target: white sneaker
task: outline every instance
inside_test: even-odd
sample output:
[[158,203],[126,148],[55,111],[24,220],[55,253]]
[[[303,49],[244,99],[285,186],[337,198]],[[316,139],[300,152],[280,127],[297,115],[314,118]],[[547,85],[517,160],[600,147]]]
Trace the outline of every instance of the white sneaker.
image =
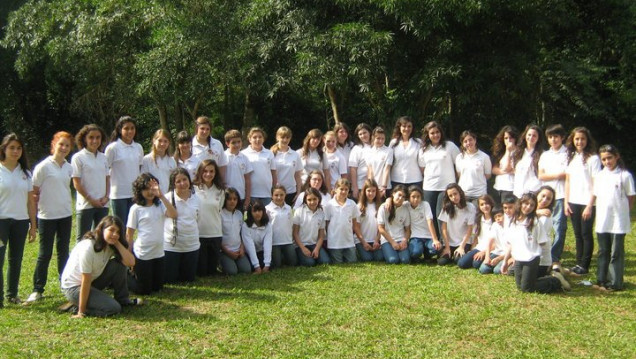
[[571,286],[569,283],[563,276],[560,272],[552,272],[552,276],[556,278],[560,281],[562,288],[567,291],[571,290]]
[[42,293],[36,291],[36,292],[31,293],[27,299],[26,299],[25,303],[32,303],[41,300],[43,297]]

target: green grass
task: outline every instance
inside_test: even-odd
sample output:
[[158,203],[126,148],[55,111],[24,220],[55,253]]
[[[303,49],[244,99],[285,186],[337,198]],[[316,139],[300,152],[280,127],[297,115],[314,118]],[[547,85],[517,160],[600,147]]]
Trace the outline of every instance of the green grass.
[[[479,275],[476,271],[430,265],[389,266],[384,264],[363,264],[306,268],[288,268],[259,276],[222,277],[199,280],[193,285],[168,287],[159,294],[145,298],[147,305],[137,308],[127,308],[123,314],[110,318],[72,319],[69,314],[58,314],[55,309],[64,299],[55,280],[49,282],[43,301],[28,307],[8,305],[0,311],[1,344],[0,357],[165,357],[325,357],[352,357],[359,358],[382,357],[499,358],[510,357],[567,358],[636,358],[636,241],[629,235],[626,242],[627,258],[625,291],[605,295],[575,284],[573,292],[549,295],[521,294],[510,277]],[[19,292],[24,300],[32,290],[31,282],[38,246],[34,243],[27,245]],[[574,242],[570,228],[566,245],[565,265],[573,265]],[[54,259],[50,268],[50,278],[56,278]]]

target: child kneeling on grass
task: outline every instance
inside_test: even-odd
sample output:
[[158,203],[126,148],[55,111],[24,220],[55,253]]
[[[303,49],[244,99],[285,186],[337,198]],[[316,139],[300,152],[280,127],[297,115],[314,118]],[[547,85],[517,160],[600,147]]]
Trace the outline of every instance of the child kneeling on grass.
[[[135,259],[133,255],[128,249],[128,244],[124,235],[124,226],[119,218],[112,216],[108,216],[102,219],[94,231],[88,232],[72,251],[61,278],[61,289],[71,305],[65,305],[63,309],[70,309],[74,306],[78,307],[74,318],[82,318],[87,315],[103,317],[120,313],[123,306],[142,305],[142,299],[130,299],[127,283],[127,267],[135,266]],[[114,299],[102,291],[108,286],[114,290]]]

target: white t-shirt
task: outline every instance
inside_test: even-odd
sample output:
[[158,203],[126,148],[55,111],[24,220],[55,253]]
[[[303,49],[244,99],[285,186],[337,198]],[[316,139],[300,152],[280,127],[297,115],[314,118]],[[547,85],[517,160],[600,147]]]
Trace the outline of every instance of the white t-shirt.
[[489,237],[492,233],[491,228],[492,230],[493,220],[486,220],[482,214],[480,221],[480,231],[477,235],[477,244],[475,248],[480,251],[485,251],[488,247],[489,241]]
[[354,146],[353,142],[348,142],[343,146],[338,145],[338,148],[344,157],[346,161],[347,170],[348,172],[349,164],[349,160],[351,151]]
[[198,186],[194,186],[196,194],[199,200],[200,206],[200,213],[198,222],[199,234],[200,238],[209,238],[222,237],[221,210],[223,207],[225,199],[225,191],[217,187],[213,184],[210,188],[204,185]]
[[361,189],[364,183],[367,178],[368,167],[366,161],[366,153],[370,147],[369,145],[357,145],[352,148],[350,154],[349,161],[349,168],[356,168],[357,174],[356,179],[352,178],[352,181],[357,180],[358,189]]
[[278,151],[274,158],[277,174],[278,183],[284,186],[287,194],[296,193],[296,185],[295,174],[299,171],[302,175],[303,167],[301,159],[297,152],[289,149],[286,152]]
[[[199,200],[196,194],[191,194],[189,198],[185,200],[175,194],[175,207],[178,213],[177,222],[178,233],[176,242],[174,246],[170,243],[173,235],[173,219],[166,217],[164,221],[164,250],[166,251],[182,253],[195,251],[200,248],[198,224],[200,205]],[[174,192],[171,191],[166,194],[166,199],[171,203]]]
[[[514,173],[508,173],[495,176],[495,181],[493,187],[495,190],[502,191],[508,191],[512,192],[514,189]],[[510,157],[514,155],[514,152],[503,155],[498,164],[499,169],[501,170],[505,169],[509,161],[511,161]]]
[[216,162],[218,167],[222,167],[227,166],[227,159],[224,152],[224,148],[221,142],[218,140],[210,137],[210,143],[200,143],[195,136],[192,140],[192,151],[193,155],[198,157],[202,161],[207,159],[211,159]]
[[12,172],[0,163],[0,219],[9,219],[22,220],[29,219],[27,207],[28,197],[33,188],[31,177],[27,176],[23,171],[19,163]]
[[406,146],[404,146],[401,140],[395,145],[398,139],[392,139],[389,144],[389,148],[391,148],[394,156],[392,169],[391,170],[391,180],[398,183],[413,183],[423,181],[422,173],[418,165],[418,153],[421,147],[420,141],[411,138]]
[[527,225],[526,227],[527,220],[520,222],[513,220],[507,230],[506,235],[508,242],[511,246],[511,256],[517,261],[528,262],[541,255],[541,248],[540,244],[548,238],[542,234],[543,226],[536,221],[532,229],[528,230]]
[[[551,148],[541,154],[538,164],[538,167],[543,170],[546,175],[554,174],[565,173],[568,165],[568,159],[566,147],[562,145],[559,150],[555,151]],[[564,185],[565,187],[565,178],[560,180],[542,181],[542,185],[548,185],[555,190],[555,198],[556,200],[564,198],[565,194]]]
[[[169,186],[169,180],[171,171],[177,167],[176,162],[173,157],[167,155],[153,159],[152,154],[148,154],[142,158],[141,173],[149,173],[157,178],[162,193],[167,193]],[[195,177],[191,177],[191,181],[193,181]]]
[[271,192],[273,184],[272,171],[276,170],[273,153],[269,150],[263,147],[260,151],[256,151],[249,147],[241,151],[247,158],[251,164],[253,169],[251,179],[251,197],[263,198],[267,198],[271,197]]
[[458,155],[455,162],[456,170],[459,174],[459,179],[458,184],[463,190],[466,196],[470,198],[476,198],[487,193],[487,181],[486,176],[490,176],[492,171],[492,167],[490,159],[485,153],[480,150],[473,154],[464,153]]
[[447,141],[443,148],[440,144],[436,147],[431,145],[427,146],[425,150],[419,152],[418,165],[424,169],[423,176],[424,177],[423,188],[426,191],[444,191],[447,185],[456,182],[455,164],[455,160],[460,152],[458,148],[454,143]]
[[317,150],[310,150],[307,156],[303,157],[304,151],[302,147],[296,151],[301,159],[303,167],[302,181],[304,183],[307,177],[311,171],[316,170],[324,173],[324,170],[329,168],[329,164],[327,160],[327,157],[323,151],[322,160]]
[[127,223],[127,227],[137,230],[137,237],[133,245],[133,250],[136,258],[143,260],[149,260],[164,257],[163,230],[165,218],[165,208],[162,202],[158,205],[153,205],[149,207],[133,204],[129,212]]
[[[106,193],[106,179],[109,175],[108,163],[105,155],[99,151],[94,154],[85,148],[74,154],[71,160],[71,165],[73,169],[72,178],[79,178],[84,189],[91,198],[95,199],[99,199],[104,197]],[[76,204],[76,210],[89,209],[93,207],[81,194],[77,193]],[[108,207],[108,202],[105,206]]]
[[492,252],[490,253],[498,256],[504,254],[506,250],[505,230],[502,226],[495,222],[491,227],[491,233],[490,238],[494,238],[495,246]]
[[[303,190],[298,196],[294,204],[294,209],[296,209],[300,208],[303,204],[305,193]],[[331,198],[331,195],[328,193],[322,194],[324,193],[320,193],[321,195],[321,206],[324,208],[327,204]]]
[[[253,172],[252,164],[248,158],[241,152],[235,155],[231,153],[228,148],[225,153],[228,160],[228,163],[226,171],[225,181],[227,186],[235,188],[239,193],[241,199],[245,199],[245,175]],[[257,180],[257,178],[253,178],[253,180]]]
[[330,222],[327,224],[328,249],[342,249],[355,247],[353,232],[353,221],[356,221],[360,214],[359,209],[353,200],[347,199],[344,205],[340,205],[335,198],[332,198],[325,208],[325,219]]
[[437,220],[447,223],[447,228],[449,243],[450,247],[458,247],[461,243],[467,232],[468,226],[474,225],[475,213],[475,208],[472,203],[468,202],[466,207],[462,209],[455,207],[455,218],[450,218],[449,214],[443,208]]
[[422,202],[414,209],[410,203],[405,203],[405,205],[409,210],[410,217],[411,223],[411,238],[423,238],[432,239],[432,235],[429,228],[428,224],[428,220],[434,220],[431,208],[428,202],[424,201],[420,201]]
[[293,216],[293,224],[299,226],[299,232],[298,234],[301,241],[304,245],[313,245],[317,244],[319,232],[320,229],[325,229],[325,216],[324,212],[321,208],[317,208],[315,212],[312,212],[305,204],[303,206],[295,210]]
[[40,193],[38,205],[38,217],[44,219],[58,219],[68,217],[72,215],[72,203],[70,185],[71,178],[73,170],[72,166],[65,160],[60,167],[51,155],[36,165],[33,173],[33,186],[40,187]]
[[235,252],[240,249],[241,241],[241,229],[243,222],[243,216],[241,212],[237,210],[231,212],[224,208],[221,210],[222,226],[222,230],[223,234],[222,239],[222,245],[231,251]]
[[282,207],[277,205],[272,200],[265,208],[269,217],[273,230],[273,245],[285,245],[293,243],[292,226],[292,210],[289,205],[285,204]]
[[633,177],[628,171],[621,169],[617,166],[612,172],[606,167],[598,173],[594,178],[594,193],[596,196],[596,219],[595,232],[600,233],[627,234],[631,233],[630,216],[628,197],[636,195]]
[[331,181],[331,187],[333,188],[337,180],[341,178],[343,174],[348,174],[347,162],[344,157],[340,151],[336,149],[336,151],[332,153],[324,152],[323,156],[325,156],[327,160],[330,173]]
[[190,176],[191,180],[194,180],[197,170],[199,163],[200,165],[201,159],[195,155],[191,155],[190,158],[189,158],[184,161],[180,159],[177,162],[177,167],[186,169],[188,172]]
[[257,253],[263,251],[263,260],[264,266],[269,267],[271,264],[272,240],[272,225],[270,222],[265,226],[258,227],[255,223],[249,228],[245,222],[242,225],[241,233],[246,252],[251,263],[254,268],[260,267]]
[[584,164],[583,159],[583,154],[576,153],[567,167],[566,172],[569,177],[569,202],[574,204],[587,205],[593,195],[592,190],[592,181],[594,177],[601,169],[601,164],[598,155],[595,154],[590,156]]
[[132,184],[140,173],[140,168],[144,154],[142,146],[134,141],[130,144],[127,144],[120,139],[108,145],[105,150],[105,154],[110,171],[110,180],[111,188],[110,195],[111,199],[124,199],[133,197],[132,188]]
[[538,217],[538,221],[542,228],[541,235],[545,237],[539,241],[541,249],[541,255],[539,266],[548,266],[552,265],[551,247],[552,241],[550,235],[553,230],[553,222],[551,216],[542,216]]
[[535,192],[541,187],[541,182],[537,176],[536,169],[534,168],[532,155],[534,151],[529,151],[525,148],[522,158],[515,166],[514,188],[513,193],[519,199],[524,193]]
[[[377,210],[375,202],[371,202],[366,205],[365,215],[360,214],[359,218],[360,228],[361,234],[364,240],[368,243],[374,243],[377,237],[378,233]],[[356,238],[354,238],[356,244],[361,242]]]
[[[406,233],[405,228],[410,226],[410,218],[409,211],[405,202],[402,206],[395,208],[395,216],[392,222],[389,221],[389,211],[387,211],[384,204],[381,205],[378,211],[377,218],[378,225],[384,225],[385,229],[394,241],[398,243],[409,239],[405,237]],[[381,244],[387,243],[388,239],[381,235]]]
[[385,145],[381,147],[372,147],[367,150],[367,161],[368,167],[373,173],[373,178],[379,186],[386,185],[387,190],[391,188],[391,181],[392,179],[390,173],[387,177],[387,181],[385,184],[383,180],[386,170],[388,170],[387,166],[393,166],[393,150]]
[[113,249],[108,245],[100,252],[95,252],[93,247],[94,245],[94,240],[86,239],[82,239],[73,249],[70,255],[61,277],[61,289],[67,289],[77,287],[81,285],[82,274],[91,274],[92,281],[98,278],[102,273],[112,256],[115,254]]

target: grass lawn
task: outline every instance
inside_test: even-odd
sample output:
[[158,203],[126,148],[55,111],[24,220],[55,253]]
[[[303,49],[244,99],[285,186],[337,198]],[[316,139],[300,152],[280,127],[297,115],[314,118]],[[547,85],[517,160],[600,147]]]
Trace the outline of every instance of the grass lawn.
[[[56,280],[50,280],[43,301],[28,307],[7,304],[0,312],[1,343],[0,357],[201,357],[348,357],[387,357],[492,358],[515,357],[561,358],[636,358],[636,243],[633,236],[627,236],[625,291],[610,294],[598,293],[573,281],[574,291],[552,295],[522,294],[517,291],[511,277],[478,274],[475,270],[461,270],[456,267],[440,267],[430,264],[391,266],[383,264],[364,264],[283,269],[261,276],[240,275],[232,278],[219,277],[199,280],[192,286],[168,286],[161,294],[145,298],[146,306],[126,309],[122,315],[106,319],[88,318],[79,320],[56,312],[56,307],[64,302]],[[38,247],[35,243],[26,246],[20,289],[21,298],[26,299],[32,288],[31,281]],[[570,227],[566,244],[565,265],[573,265],[574,241]],[[56,278],[55,259],[50,266],[50,278]],[[594,258],[592,272],[596,271]]]

